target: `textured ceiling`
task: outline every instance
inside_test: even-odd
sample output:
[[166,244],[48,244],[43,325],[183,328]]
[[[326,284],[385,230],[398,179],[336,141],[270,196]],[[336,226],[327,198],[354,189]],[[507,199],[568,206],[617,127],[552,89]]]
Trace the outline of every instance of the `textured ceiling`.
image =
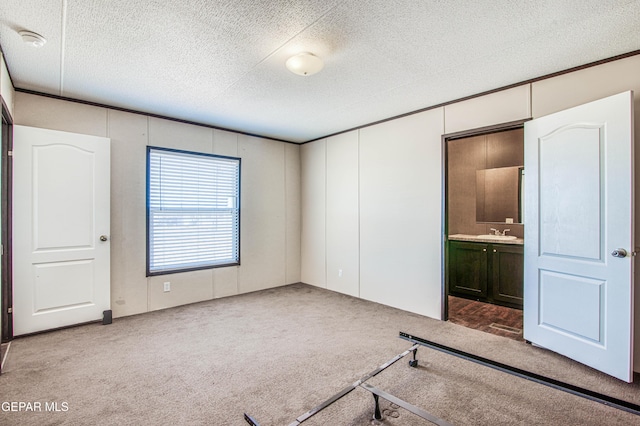
[[[381,0],[341,1],[319,0],[148,0],[2,0],[0,7],[0,44],[16,87],[217,126],[294,142],[306,141],[404,113],[640,49],[640,0],[626,1],[592,0],[537,0],[533,1],[469,0]],[[287,58],[302,51],[311,51],[326,61],[323,71],[310,77],[295,76],[283,67]],[[23,44],[17,31],[25,29],[41,34],[49,41],[40,50]]]

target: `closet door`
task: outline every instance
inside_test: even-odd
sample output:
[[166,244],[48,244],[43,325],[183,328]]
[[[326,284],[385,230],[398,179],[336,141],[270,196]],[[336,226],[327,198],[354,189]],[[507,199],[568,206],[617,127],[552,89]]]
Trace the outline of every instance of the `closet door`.
[[104,311],[110,309],[110,250],[109,237],[110,215],[110,140],[106,138],[14,125],[13,178],[13,305],[14,334],[19,335],[101,319]]

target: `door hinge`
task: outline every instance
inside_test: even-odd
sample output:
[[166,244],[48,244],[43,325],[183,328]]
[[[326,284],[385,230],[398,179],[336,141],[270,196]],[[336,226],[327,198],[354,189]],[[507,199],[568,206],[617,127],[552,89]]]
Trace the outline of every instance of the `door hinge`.
[[10,314],[12,314],[12,307],[8,307],[7,309],[7,313]]
[[11,150],[7,151],[7,153],[8,157],[12,157],[13,156],[13,152],[14,151]]

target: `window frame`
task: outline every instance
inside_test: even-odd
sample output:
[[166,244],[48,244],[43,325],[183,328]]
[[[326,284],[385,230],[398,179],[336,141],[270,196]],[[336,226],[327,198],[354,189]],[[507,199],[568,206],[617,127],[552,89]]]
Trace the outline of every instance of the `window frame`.
[[[241,196],[242,188],[241,184],[242,170],[242,159],[239,157],[226,156],[222,155],[154,146],[148,145],[146,152],[146,192],[145,201],[146,223],[146,276],[148,277],[203,270],[234,266],[239,266],[241,263]],[[150,165],[151,151],[163,151],[205,157],[211,157],[230,160],[237,161],[238,165],[238,176],[237,180],[238,190],[238,196],[236,202],[238,215],[237,238],[237,261],[235,262],[180,268],[176,268],[151,271],[151,243],[150,239],[151,233],[151,226],[150,222],[151,210],[150,206],[151,178],[151,169]]]

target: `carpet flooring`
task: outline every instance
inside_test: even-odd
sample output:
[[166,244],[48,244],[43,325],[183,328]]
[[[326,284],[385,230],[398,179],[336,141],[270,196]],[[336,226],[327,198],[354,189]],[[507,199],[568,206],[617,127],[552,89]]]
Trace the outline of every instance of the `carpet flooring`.
[[[243,412],[252,415],[262,426],[288,425],[302,414],[411,346],[396,336],[401,331],[635,403],[640,403],[640,385],[624,383],[553,353],[516,341],[303,284],[298,284],[118,319],[110,325],[91,324],[13,340],[0,381],[0,425],[244,425]],[[425,348],[418,349],[419,368],[410,368],[403,359],[367,382],[455,425],[639,425],[639,416]],[[406,411],[382,400],[383,421],[372,420],[373,397],[360,387],[311,418],[302,425],[357,425],[416,426],[429,423]],[[41,410],[18,410],[19,403],[39,405]]]
[[523,341],[523,311],[516,309],[452,296],[448,296],[448,320],[456,324],[519,341]]

